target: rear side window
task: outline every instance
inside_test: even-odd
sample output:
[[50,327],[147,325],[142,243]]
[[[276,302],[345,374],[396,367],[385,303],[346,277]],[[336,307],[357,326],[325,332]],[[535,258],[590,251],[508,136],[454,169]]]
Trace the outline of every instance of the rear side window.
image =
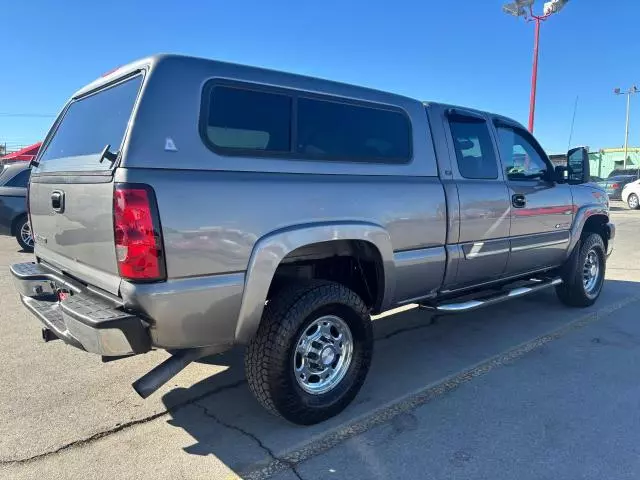
[[39,159],[38,172],[63,171],[84,171],[109,170],[112,165],[109,161],[99,162],[101,153],[108,144],[111,152],[115,153],[120,150],[142,81],[142,76],[139,75],[124,82],[72,102],[67,109],[53,136]]
[[20,172],[12,178],[7,182],[6,186],[11,187],[16,187],[25,188],[28,186],[30,175],[30,169],[27,169]]
[[214,146],[227,149],[254,150],[269,152],[289,152],[291,148],[291,130],[292,98],[286,95],[222,86],[217,86],[212,89],[206,132],[206,136]]
[[398,112],[341,103],[304,98],[300,98],[298,102],[297,129],[297,152],[307,156],[331,160],[370,161],[384,163],[407,163],[411,158],[411,134],[408,118]]
[[496,156],[486,122],[475,120],[451,119],[449,121],[455,149],[459,171],[462,177],[470,179],[497,179],[498,173]]
[[411,159],[411,128],[409,118],[399,111],[381,109],[374,104],[370,106],[337,101],[303,97],[301,92],[281,89],[273,91],[226,84],[212,86],[204,109],[201,130],[204,139],[214,150],[229,154],[255,156],[274,154],[281,158],[374,163],[408,163]]

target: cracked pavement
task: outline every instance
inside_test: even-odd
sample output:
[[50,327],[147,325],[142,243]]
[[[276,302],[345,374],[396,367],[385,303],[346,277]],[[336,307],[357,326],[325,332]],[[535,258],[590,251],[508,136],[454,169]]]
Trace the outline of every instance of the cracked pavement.
[[[553,453],[547,442],[569,449],[570,440],[580,443],[591,429],[599,429],[610,443],[623,444],[619,458],[607,448],[593,458],[590,472],[598,472],[607,455],[632,471],[631,447],[640,439],[627,429],[620,436],[621,420],[597,403],[607,387],[613,400],[633,402],[634,376],[630,368],[640,361],[640,328],[633,323],[639,307],[640,251],[636,246],[640,222],[640,212],[616,211],[613,217],[618,226],[616,250],[609,263],[607,286],[598,304],[586,310],[572,310],[561,306],[549,291],[470,314],[439,318],[435,323],[427,312],[413,309],[375,319],[376,351],[370,376],[351,408],[323,424],[305,428],[291,425],[264,412],[251,396],[243,377],[242,351],[235,351],[192,364],[148,400],[139,399],[129,384],[167,356],[161,351],[105,364],[99,358],[55,342],[42,344],[38,322],[23,312],[5,266],[30,257],[17,251],[14,238],[0,237],[0,324],[4,334],[0,340],[0,382],[0,479],[105,478],[275,478],[281,480],[327,478],[421,478],[423,474],[435,478],[525,478],[513,463],[520,458],[530,461],[529,475],[548,476],[556,465],[552,462],[545,468],[540,459]],[[564,371],[577,360],[591,368],[586,372]],[[577,410],[566,405],[581,392],[583,406]],[[500,463],[490,447],[505,449]],[[634,426],[637,419],[631,408],[625,417]],[[597,452],[595,441],[582,447]],[[585,469],[590,461],[578,454]],[[542,427],[541,438],[531,433]],[[621,372],[614,379],[609,370]]]

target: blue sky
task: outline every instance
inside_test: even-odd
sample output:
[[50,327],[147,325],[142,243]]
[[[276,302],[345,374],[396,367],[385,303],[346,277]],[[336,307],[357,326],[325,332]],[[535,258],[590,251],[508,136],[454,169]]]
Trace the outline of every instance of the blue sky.
[[[167,0],[94,2],[33,0],[27,1],[7,0],[3,6],[0,89],[0,143],[27,143],[43,137],[53,118],[9,116],[5,114],[55,114],[75,90],[116,66],[156,52],[184,53],[312,75],[396,92],[426,100],[443,101],[485,109],[513,117],[527,125],[533,37],[533,26],[501,13],[502,0],[409,0],[394,2],[373,0],[271,1]],[[635,0],[598,1],[594,0],[572,0],[565,9],[542,26],[536,122],[536,135],[550,154],[566,151],[575,97],[580,96],[572,145],[588,145],[593,149],[623,145],[625,100],[612,94],[613,87],[627,88],[640,80],[638,23],[640,3]],[[640,145],[640,94],[633,98],[630,144]],[[616,8],[604,8],[614,2]]]

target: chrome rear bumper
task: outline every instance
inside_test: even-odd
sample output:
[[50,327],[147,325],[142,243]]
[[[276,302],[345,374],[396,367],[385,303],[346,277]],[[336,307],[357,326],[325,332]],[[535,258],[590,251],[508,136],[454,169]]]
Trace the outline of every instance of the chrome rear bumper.
[[[151,347],[148,325],[144,320],[134,314],[124,311],[121,304],[96,294],[72,279],[36,263],[13,264],[10,269],[17,289],[23,303],[45,326],[66,343],[75,347],[104,356],[120,356],[148,352]],[[60,300],[59,292],[65,292],[64,299]]]

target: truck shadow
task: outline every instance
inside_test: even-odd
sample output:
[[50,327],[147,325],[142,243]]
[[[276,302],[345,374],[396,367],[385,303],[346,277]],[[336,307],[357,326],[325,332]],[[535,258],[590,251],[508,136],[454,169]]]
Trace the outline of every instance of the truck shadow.
[[[243,350],[239,349],[203,360],[210,364],[229,368],[188,388],[171,390],[162,399],[169,409],[186,398],[192,399],[186,405],[173,409],[168,424],[185,430],[195,442],[183,449],[188,453],[198,455],[213,455],[240,475],[258,464],[267,463],[278,457],[366,415],[370,415],[399,399],[523,343],[562,327],[566,324],[632,299],[638,300],[638,282],[607,280],[599,303],[586,309],[571,309],[559,304],[552,289],[471,313],[434,318],[430,313],[417,309],[378,318],[374,322],[376,348],[372,367],[366,382],[353,404],[338,416],[319,425],[299,427],[268,414],[251,395],[243,373]],[[544,347],[536,351],[544,355]]]

